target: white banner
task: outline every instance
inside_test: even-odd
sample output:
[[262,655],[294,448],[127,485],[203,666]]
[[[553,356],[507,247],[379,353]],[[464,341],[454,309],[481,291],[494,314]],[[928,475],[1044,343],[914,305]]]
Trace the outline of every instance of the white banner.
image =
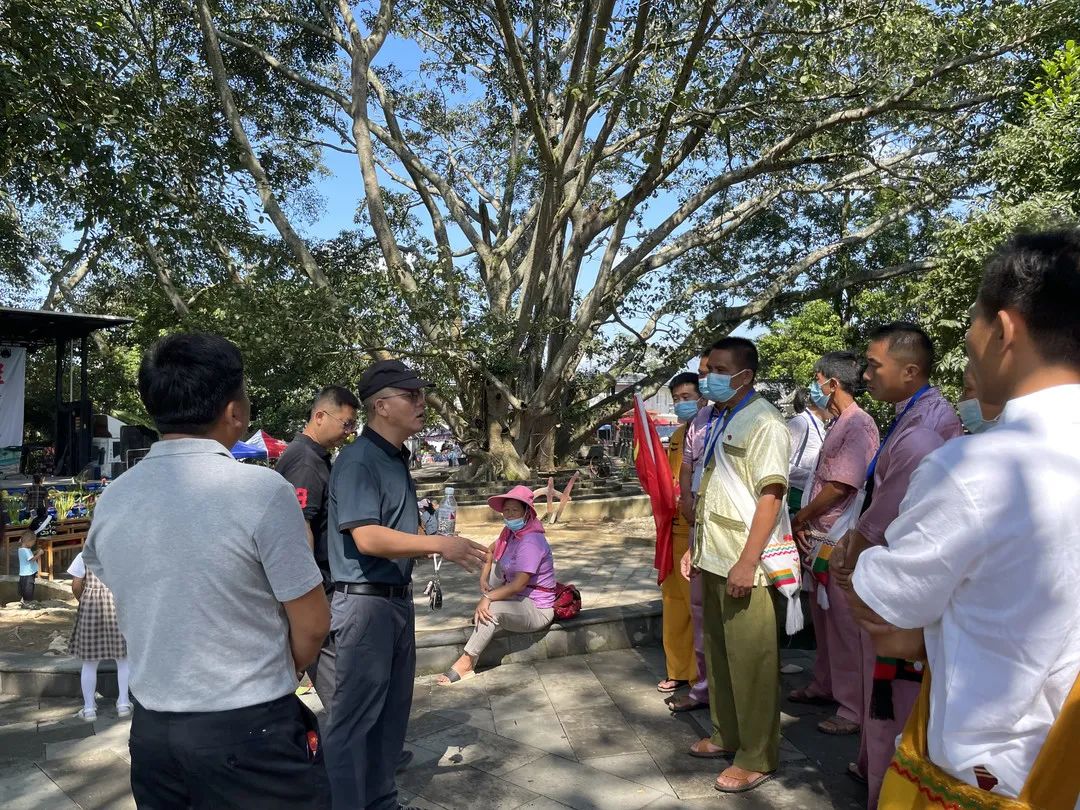
[[23,347],[0,346],[0,448],[23,445],[25,385],[26,351]]

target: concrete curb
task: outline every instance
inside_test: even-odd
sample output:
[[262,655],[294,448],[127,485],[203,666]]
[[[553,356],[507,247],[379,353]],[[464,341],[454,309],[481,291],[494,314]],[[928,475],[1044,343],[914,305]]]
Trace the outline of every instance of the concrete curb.
[[[653,645],[661,640],[661,601],[655,600],[636,604],[584,610],[572,620],[552,624],[547,630],[530,634],[509,634],[499,630],[481,659],[480,666],[492,666],[505,662],[531,662],[573,655]],[[80,697],[81,660],[65,656],[7,652],[0,652],[0,694],[27,697]],[[418,675],[442,673],[459,657],[471,631],[468,626],[446,630],[421,631],[416,634]],[[102,661],[99,665],[98,691],[104,696],[115,698],[117,694],[114,661]]]
[[[546,630],[529,634],[510,634],[499,630],[480,658],[479,666],[487,667],[505,663],[525,663],[574,655],[653,645],[661,640],[662,627],[660,599],[642,603],[584,610],[575,618],[565,622],[555,622]],[[471,633],[471,628],[467,626],[448,630],[424,631],[417,633],[417,675],[443,673],[462,653],[463,648]]]

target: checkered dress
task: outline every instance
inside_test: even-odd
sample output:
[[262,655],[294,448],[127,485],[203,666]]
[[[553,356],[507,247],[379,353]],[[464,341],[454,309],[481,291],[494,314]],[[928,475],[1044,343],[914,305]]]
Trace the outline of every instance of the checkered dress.
[[118,659],[127,657],[126,643],[118,627],[115,604],[111,592],[91,571],[87,570],[84,590],[79,605],[75,623],[69,642],[68,654],[86,660]]

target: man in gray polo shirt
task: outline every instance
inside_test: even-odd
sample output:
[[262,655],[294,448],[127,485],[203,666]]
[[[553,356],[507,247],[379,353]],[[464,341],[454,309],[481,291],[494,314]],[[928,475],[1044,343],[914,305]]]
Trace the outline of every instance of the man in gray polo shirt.
[[402,752],[411,705],[415,664],[414,616],[410,583],[414,557],[436,554],[476,572],[485,559],[486,547],[463,537],[418,534],[419,514],[405,441],[424,427],[426,383],[400,361],[381,361],[372,365],[361,378],[358,394],[364,405],[367,424],[358,440],[341,451],[330,477],[328,554],[335,585],[332,603],[331,642],[334,675],[326,737],[326,759],[335,810],[398,810],[394,772]]
[[330,624],[322,578],[309,549],[304,519],[292,486],[269,469],[237,463],[228,451],[247,430],[250,413],[240,353],[233,344],[217,336],[191,334],[166,337],[146,353],[139,370],[139,394],[163,437],[142,461],[111,484],[99,499],[84,554],[86,565],[109,586],[115,598],[119,624],[129,649],[134,710],[130,740],[132,792],[139,808],[328,808],[329,793],[315,718],[296,697],[297,671],[314,661]]

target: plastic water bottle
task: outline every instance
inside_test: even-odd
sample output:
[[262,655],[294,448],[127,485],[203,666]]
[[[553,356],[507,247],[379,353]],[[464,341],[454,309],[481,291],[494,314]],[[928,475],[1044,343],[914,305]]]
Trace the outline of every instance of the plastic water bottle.
[[444,491],[444,496],[437,513],[438,529],[438,533],[442,535],[452,535],[456,534],[456,516],[457,506],[453,487],[446,487]]

